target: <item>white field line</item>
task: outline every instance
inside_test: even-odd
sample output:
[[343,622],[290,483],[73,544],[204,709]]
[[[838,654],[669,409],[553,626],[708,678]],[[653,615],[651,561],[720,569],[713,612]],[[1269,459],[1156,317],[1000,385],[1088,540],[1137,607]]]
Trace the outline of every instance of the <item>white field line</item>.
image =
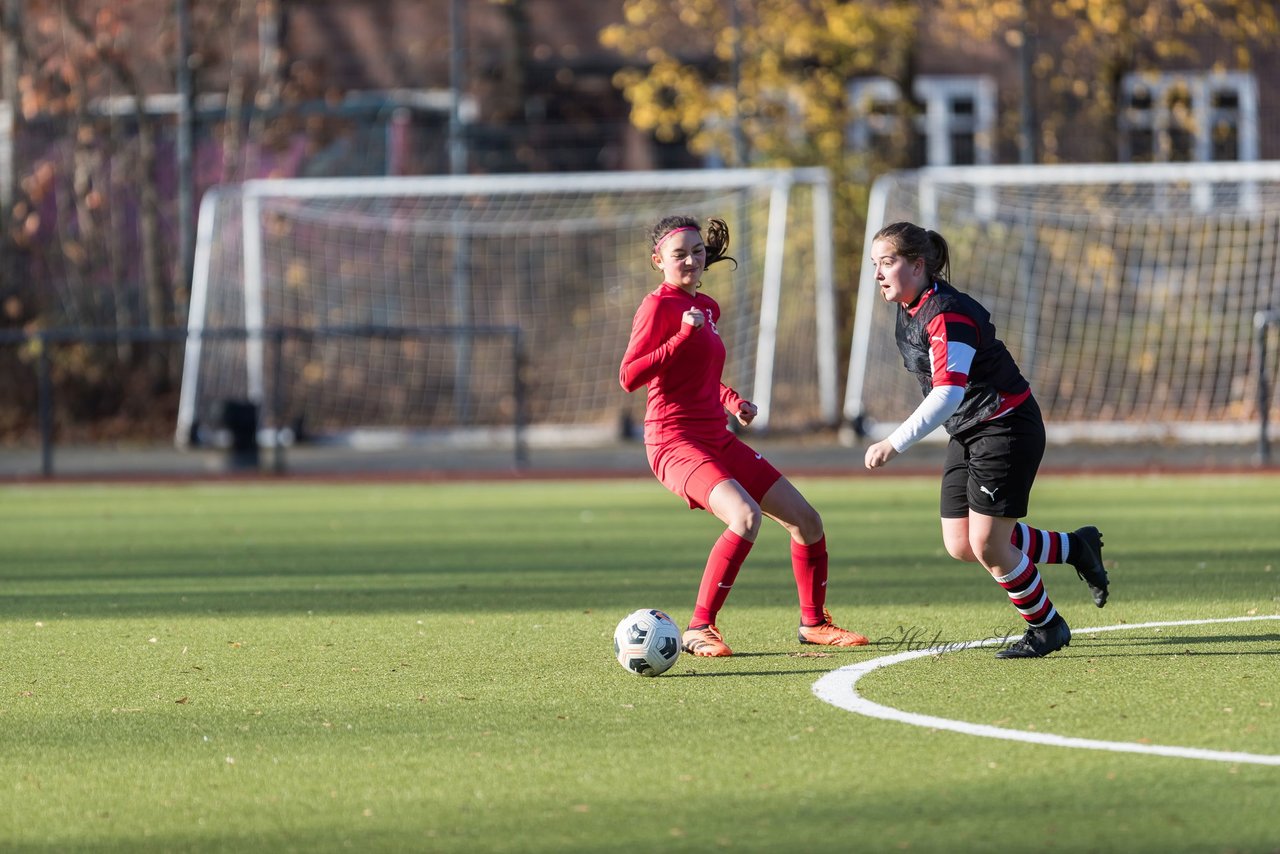
[[[867,700],[858,694],[856,684],[863,676],[882,668],[914,659],[966,649],[1003,644],[1005,639],[992,638],[983,640],[937,646],[895,654],[840,668],[820,678],[813,686],[813,692],[822,700],[840,708],[870,717],[900,722],[933,729],[948,730],[965,734],[1062,747],[1145,754],[1225,762],[1280,766],[1280,755],[1259,754],[1070,737],[1048,733],[1021,731],[903,711]],[[1124,624],[1072,630],[1074,635],[1111,631],[1126,631],[1149,628],[1272,620],[1280,620],[1280,614],[1229,618]]]

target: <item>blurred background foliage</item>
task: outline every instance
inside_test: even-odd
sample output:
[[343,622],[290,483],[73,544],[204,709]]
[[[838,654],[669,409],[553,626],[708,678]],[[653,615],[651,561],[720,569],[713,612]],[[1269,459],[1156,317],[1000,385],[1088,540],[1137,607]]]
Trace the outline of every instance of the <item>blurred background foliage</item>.
[[[923,165],[919,102],[912,94],[917,75],[1022,67],[1024,85],[1000,89],[1000,162],[1114,160],[1114,132],[1124,75],[1169,69],[1248,70],[1276,52],[1280,22],[1273,0],[735,0],[431,0],[197,0],[189,2],[189,49],[180,60],[179,0],[4,0],[0,74],[10,142],[0,181],[5,226],[0,244],[0,330],[72,327],[167,329],[184,325],[190,275],[183,257],[175,110],[156,100],[175,93],[179,61],[195,76],[198,107],[192,176],[197,195],[216,184],[266,176],[449,172],[445,119],[441,110],[413,112],[387,96],[362,109],[350,96],[373,78],[382,91],[442,92],[460,82],[474,109],[467,128],[471,172],[717,166],[824,166],[836,187],[836,250],[842,342],[848,338],[870,183],[885,170]],[[169,430],[181,357],[173,343],[127,343],[58,349],[53,378],[69,391],[84,385],[96,390],[72,404],[92,430]],[[892,145],[867,152],[849,145],[851,80],[886,77],[902,91]],[[34,419],[31,346],[0,346],[0,434],[18,433]],[[465,14],[463,46],[451,42],[451,14]],[[464,75],[451,81],[448,61],[464,47]]]

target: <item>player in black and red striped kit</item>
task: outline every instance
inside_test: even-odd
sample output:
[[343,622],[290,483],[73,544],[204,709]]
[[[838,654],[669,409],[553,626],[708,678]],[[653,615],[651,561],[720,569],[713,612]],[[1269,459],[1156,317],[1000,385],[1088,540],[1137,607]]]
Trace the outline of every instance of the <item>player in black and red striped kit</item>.
[[941,494],[941,519],[944,542],[952,557],[984,565],[1028,624],[1023,638],[996,653],[998,658],[1031,658],[1043,656],[1069,645],[1072,632],[1047,595],[1036,563],[1070,563],[1088,585],[1098,608],[1106,604],[1110,583],[1101,559],[1102,536],[1096,527],[1084,527],[1068,533],[1034,529],[1017,520],[1027,514],[1030,491],[1046,446],[1042,416],[1029,385],[1003,343],[999,340],[986,308],[949,284],[949,249],[943,236],[903,221],[882,228],[872,241],[871,257],[884,300],[898,304],[895,338],[907,369],[916,375],[925,398],[915,412],[887,438],[870,446],[864,455],[867,469],[879,468],[941,425],[950,436],[944,463]]
[[799,642],[844,647],[869,643],[865,637],[834,625],[825,609],[828,557],[821,516],[776,468],[728,430],[726,409],[745,427],[756,416],[757,408],[721,381],[726,351],[717,329],[721,311],[716,301],[699,290],[704,269],[728,257],[729,232],[723,220],[709,219],[704,240],[701,225],[692,217],[672,216],[660,220],[651,231],[651,261],[665,276],[662,284],[644,298],[635,315],[630,339],[618,376],[627,392],[648,385],[644,435],[648,463],[662,484],[693,507],[706,509],[727,525],[706,562],[693,614],[682,640],[685,650],[699,656],[726,656],[732,654],[715,621],[759,532],[763,515],[777,520],[791,535],[791,560],[801,607]]

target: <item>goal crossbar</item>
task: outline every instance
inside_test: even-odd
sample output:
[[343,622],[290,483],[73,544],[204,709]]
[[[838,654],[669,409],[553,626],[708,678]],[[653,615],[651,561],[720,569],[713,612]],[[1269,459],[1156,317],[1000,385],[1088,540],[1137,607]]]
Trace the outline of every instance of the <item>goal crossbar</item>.
[[[176,441],[182,446],[192,435],[209,391],[203,339],[199,334],[217,311],[210,294],[237,287],[233,317],[217,317],[216,323],[242,325],[247,331],[243,352],[235,361],[244,380],[235,384],[246,399],[260,404],[269,392],[263,329],[298,320],[272,317],[281,288],[305,291],[321,278],[341,284],[355,266],[368,265],[369,247],[355,249],[358,261],[339,258],[321,270],[314,257],[334,250],[327,244],[280,246],[309,221],[329,227],[347,217],[353,230],[380,231],[371,241],[391,241],[408,235],[415,241],[433,241],[434,258],[450,252],[453,273],[445,272],[445,283],[411,281],[397,283],[398,293],[385,296],[378,282],[367,283],[365,302],[387,300],[409,316],[397,316],[397,325],[475,323],[472,292],[476,261],[463,256],[472,241],[508,241],[512,254],[529,252],[520,241],[561,239],[566,235],[607,227],[631,229],[626,200],[657,195],[670,187],[685,195],[754,192],[747,209],[718,214],[760,219],[760,237],[743,248],[754,256],[751,313],[756,323],[747,366],[750,394],[761,410],[756,425],[767,429],[773,420],[776,388],[788,378],[779,376],[779,319],[791,308],[787,295],[797,288],[786,262],[797,249],[797,237],[807,236],[812,282],[807,282],[809,330],[803,337],[811,350],[817,419],[833,425],[839,418],[830,183],[825,169],[600,172],[518,175],[289,179],[261,179],[209,192],[201,204]],[[531,198],[569,193],[612,199],[609,215],[575,209],[562,215],[487,213],[486,200]],[[383,213],[354,206],[356,199],[394,204],[420,199],[447,200],[453,212],[379,220]],[[402,308],[412,287],[455,290],[451,317],[441,317],[439,309]],[[809,189],[806,235],[789,232],[788,209],[797,186]],[[388,277],[405,275],[396,267],[422,264],[423,248],[414,245],[412,258],[383,250]],[[538,256],[512,256],[520,278],[544,260]],[[483,282],[490,299],[501,299],[502,280]],[[537,323],[526,316],[486,319],[498,323]],[[471,359],[465,343],[452,357],[460,367]],[[329,313],[342,312],[330,296]],[[361,310],[378,314],[381,309],[364,305]],[[628,251],[643,257],[642,245]],[[459,372],[454,385],[468,382]],[[625,346],[625,330],[616,347]],[[745,223],[733,223],[738,234]]]
[[[863,251],[883,225],[904,219],[938,231],[949,241],[954,282],[988,306],[1047,413],[1051,441],[1112,441],[1156,439],[1185,443],[1249,441],[1260,418],[1251,381],[1265,369],[1253,344],[1254,313],[1280,305],[1280,161],[1225,163],[935,167],[880,176],[870,192]],[[893,341],[891,313],[881,306],[873,269],[864,263],[860,271],[842,418],[870,436],[885,434],[918,403],[918,389],[903,369]]]

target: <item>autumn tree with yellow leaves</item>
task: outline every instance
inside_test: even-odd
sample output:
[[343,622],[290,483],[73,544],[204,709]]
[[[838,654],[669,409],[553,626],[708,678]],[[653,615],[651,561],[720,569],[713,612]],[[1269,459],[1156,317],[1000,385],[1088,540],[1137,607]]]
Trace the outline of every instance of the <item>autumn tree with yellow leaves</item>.
[[[811,0],[625,0],[623,22],[603,29],[600,42],[633,62],[614,79],[632,106],[632,123],[666,141],[684,138],[692,151],[743,166],[734,131],[746,138],[749,163],[759,165],[833,163],[846,155],[844,131],[851,117],[846,91],[850,80],[870,76],[888,77],[909,94],[923,54],[943,52],[970,56],[974,65],[1015,63],[1025,45],[1032,90],[1006,103],[1015,115],[1021,104],[1031,104],[1038,114],[1038,144],[1050,160],[1060,156],[1059,137],[1064,126],[1087,121],[1104,147],[1119,107],[1119,84],[1127,73],[1170,70],[1249,70],[1257,52],[1280,45],[1280,14],[1272,0],[935,0],[931,2]],[[907,166],[912,147],[904,145],[886,166]],[[1114,159],[1113,147],[1091,153],[1091,159]],[[919,109],[908,96],[901,108],[908,117]]]
[[[881,74],[900,81],[907,92],[914,74],[921,10],[919,3],[894,0],[878,5],[830,1],[760,0],[735,6],[724,0],[626,0],[623,22],[603,30],[600,41],[634,62],[614,79],[632,105],[632,124],[666,142],[684,139],[692,151],[738,166],[824,165],[834,174],[836,192],[837,275],[844,298],[851,294],[870,177],[886,167],[910,165],[902,159],[880,164],[846,146],[845,133],[851,116],[845,90],[850,79]],[[902,108],[908,116],[914,107],[907,101]],[[910,149],[905,144],[892,146],[896,152]],[[912,133],[913,122],[898,123]]]
[[1079,146],[1074,159],[1109,161],[1117,155],[1113,134],[1121,108],[1121,82],[1128,74],[1173,71],[1246,71],[1252,68],[1258,53],[1280,45],[1280,15],[1273,0],[984,0],[937,0],[937,14],[952,45],[994,39],[1020,51],[1025,47],[1033,89],[1027,102],[1037,118],[1034,143],[1040,159],[1052,161],[1064,158],[1064,133],[1074,128],[1090,128],[1092,145]]
[[[1027,127],[1034,138],[1020,148],[1042,161],[1063,159],[1065,132],[1077,133],[1078,159],[1114,160],[1120,84],[1127,73],[1164,70],[1248,70],[1257,51],[1275,46],[1280,30],[1273,0],[872,0],[857,3],[829,0],[625,0],[623,22],[602,30],[601,41],[631,61],[614,79],[630,103],[632,124],[664,141],[684,140],[692,151],[735,165],[823,165],[832,171],[838,190],[837,252],[843,288],[851,291],[858,267],[866,193],[872,179],[884,169],[919,166],[916,121],[920,108],[910,97],[922,58],[938,54],[967,55],[975,66],[990,62],[995,73],[1022,64],[1028,84],[1019,92],[1008,91],[1021,75],[1004,73],[1003,151],[1015,150],[1020,129]],[[899,103],[898,139],[881,156],[849,150],[845,131],[853,117],[846,92],[852,79],[875,76],[890,78],[906,96]]]
[[845,149],[844,127],[849,117],[845,87],[855,77],[878,73],[903,80],[911,74],[920,6],[913,2],[893,2],[879,9],[862,3],[765,0],[735,6],[724,0],[627,0],[624,7],[625,22],[605,28],[600,40],[637,64],[618,73],[616,82],[632,104],[632,122],[666,142],[684,136],[695,153],[718,154],[735,166],[735,128],[743,129],[754,164],[809,162],[839,158]]

